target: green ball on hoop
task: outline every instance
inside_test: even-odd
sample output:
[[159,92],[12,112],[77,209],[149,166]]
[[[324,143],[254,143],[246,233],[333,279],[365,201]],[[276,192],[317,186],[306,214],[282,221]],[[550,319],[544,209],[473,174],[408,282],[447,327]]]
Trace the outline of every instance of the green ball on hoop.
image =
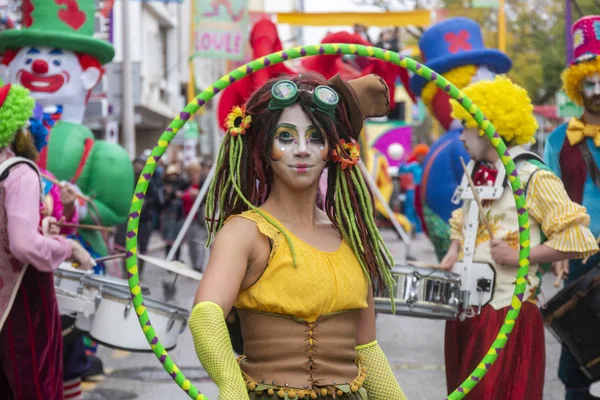
[[524,192],[513,161],[503,141],[491,123],[468,97],[441,75],[411,59],[390,51],[374,47],[350,44],[321,44],[310,46],[302,46],[278,52],[253,61],[234,70],[221,78],[201,93],[179,113],[162,135],[149,157],[135,188],[127,226],[127,237],[126,241],[128,281],[133,299],[133,304],[141,326],[154,353],[165,369],[175,381],[192,399],[199,400],[207,399],[184,375],[175,364],[156,335],[143,302],[137,267],[137,235],[141,210],[145,194],[150,180],[156,168],[156,164],[176,134],[194,114],[219,92],[238,80],[263,68],[289,60],[310,56],[342,54],[374,58],[395,64],[413,72],[427,80],[434,82],[452,98],[458,101],[466,111],[470,113],[489,139],[500,156],[514,194],[520,230],[519,238],[520,246],[516,285],[511,305],[504,322],[495,340],[486,355],[478,366],[470,375],[447,399],[451,400],[462,399],[480,382],[497,359],[500,352],[504,347],[519,315],[526,286],[526,278],[529,268],[529,238],[528,213],[525,206]]

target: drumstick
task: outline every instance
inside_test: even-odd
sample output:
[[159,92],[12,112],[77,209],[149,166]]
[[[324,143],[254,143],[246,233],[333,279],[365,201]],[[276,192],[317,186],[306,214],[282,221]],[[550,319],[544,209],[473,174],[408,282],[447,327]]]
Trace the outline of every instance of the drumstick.
[[52,225],[53,225],[64,228],[72,228],[90,230],[111,231],[111,227],[106,227],[93,225],[77,224],[61,223],[57,222],[53,222]]
[[115,259],[124,258],[126,255],[126,253],[117,253],[119,254],[115,254],[103,257],[97,258],[94,260],[97,262],[102,262],[111,260]]
[[460,159],[462,166],[475,200],[478,206],[479,210],[480,218],[489,234],[490,240],[494,240],[494,236],[490,225],[485,214],[481,201],[476,192],[475,186],[469,173],[462,157]]
[[[60,187],[62,187],[62,183],[57,180],[47,175],[42,173],[41,176],[45,179],[56,185]],[[84,195],[79,193],[75,193],[75,196],[81,200],[85,201],[86,202],[90,202],[92,201],[90,197]]]

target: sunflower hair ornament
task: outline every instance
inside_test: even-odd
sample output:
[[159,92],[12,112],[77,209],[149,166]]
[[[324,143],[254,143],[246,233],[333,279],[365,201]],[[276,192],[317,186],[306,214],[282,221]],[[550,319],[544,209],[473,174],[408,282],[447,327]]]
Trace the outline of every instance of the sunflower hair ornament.
[[246,114],[246,106],[244,105],[242,106],[234,106],[230,112],[227,116],[224,126],[227,130],[230,135],[235,136],[240,135],[244,135],[249,128],[252,120],[251,116]]
[[336,148],[331,150],[331,158],[333,162],[341,164],[341,168],[345,169],[351,166],[356,166],[360,159],[360,146],[358,142],[352,138],[348,144],[344,139],[339,140],[341,145]]

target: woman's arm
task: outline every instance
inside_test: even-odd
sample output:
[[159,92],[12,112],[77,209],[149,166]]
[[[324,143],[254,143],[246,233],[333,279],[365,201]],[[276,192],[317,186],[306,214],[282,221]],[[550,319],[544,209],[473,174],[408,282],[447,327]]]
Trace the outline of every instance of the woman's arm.
[[213,302],[220,306],[226,316],[229,313],[238,294],[257,243],[260,234],[254,222],[243,218],[234,218],[224,225],[215,238],[206,269],[198,288],[195,298],[195,304],[205,301]]
[[357,346],[356,350],[360,360],[360,366],[366,368],[366,377],[364,382],[364,386],[368,394],[370,400],[407,400],[395,377],[390,365],[379,345],[376,339],[375,312],[372,286],[370,286],[367,301],[368,307],[360,311],[358,322],[356,341]]
[[373,289],[370,284],[367,299],[367,308],[361,309],[359,312],[358,324],[356,336],[356,344],[358,346],[370,343],[376,340],[376,325],[375,310],[373,294]]
[[24,165],[18,165],[10,171],[9,176],[4,180],[5,196],[5,206],[10,253],[22,263],[30,264],[40,271],[55,271],[61,263],[71,257],[72,248],[65,238],[58,236],[45,237],[39,230],[40,218],[40,186],[38,176],[30,166]]
[[204,368],[219,388],[219,399],[224,400],[232,399],[249,400],[248,393],[238,362],[235,357],[224,318],[229,313],[237,296],[252,259],[260,235],[254,222],[240,218],[234,218],[226,224],[216,236],[208,264],[195,296],[195,305],[189,320],[189,324],[198,357]]

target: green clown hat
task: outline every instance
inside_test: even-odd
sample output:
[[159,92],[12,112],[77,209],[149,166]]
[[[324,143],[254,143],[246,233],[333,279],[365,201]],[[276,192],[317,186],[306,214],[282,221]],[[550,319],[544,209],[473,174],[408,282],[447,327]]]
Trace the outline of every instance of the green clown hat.
[[16,49],[32,46],[42,46],[62,49],[85,54],[95,57],[102,64],[110,63],[114,56],[114,48],[110,43],[93,37],[95,23],[94,19],[95,9],[95,0],[64,0],[60,1],[44,0],[24,0],[22,7],[23,16],[22,23],[23,29],[11,29],[0,32],[0,52],[9,49]]

